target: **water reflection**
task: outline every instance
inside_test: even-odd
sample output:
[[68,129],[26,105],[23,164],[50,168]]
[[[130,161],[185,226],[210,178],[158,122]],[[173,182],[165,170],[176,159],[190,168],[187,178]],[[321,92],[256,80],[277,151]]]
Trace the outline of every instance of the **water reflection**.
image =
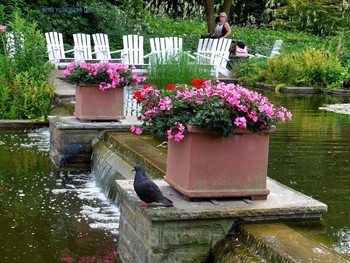
[[91,174],[75,174],[52,171],[50,164],[48,152],[49,148],[49,132],[47,128],[30,131],[0,131],[0,262],[7,262],[99,262],[113,262],[117,260],[116,251],[117,237],[119,222],[119,210],[107,200],[97,187]]
[[328,204],[328,211],[324,216],[324,231],[315,233],[310,230],[310,236],[332,247],[337,251],[350,256],[350,153],[350,115],[320,110],[325,104],[337,104],[342,103],[342,99],[322,95],[304,96],[292,96],[267,94],[274,102],[279,102],[293,112],[293,122],[278,125],[278,129],[275,134],[271,136],[269,162],[269,176],[293,188]]

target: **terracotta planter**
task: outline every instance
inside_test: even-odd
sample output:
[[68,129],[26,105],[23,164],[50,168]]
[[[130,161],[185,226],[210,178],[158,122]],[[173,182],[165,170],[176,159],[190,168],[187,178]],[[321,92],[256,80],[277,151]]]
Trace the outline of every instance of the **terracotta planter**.
[[80,84],[76,86],[75,99],[75,115],[78,119],[83,120],[120,120],[125,118],[124,113],[124,87],[119,87],[114,89],[110,89],[105,91],[100,91],[97,84]]
[[234,134],[228,137],[216,136],[211,133],[192,127],[188,127],[188,131],[182,141],[178,142],[169,139],[168,143],[167,168],[165,179],[171,186],[180,192],[188,199],[216,198],[239,197],[246,197],[255,200],[265,200],[270,191],[268,190],[266,184],[267,178],[269,135],[276,130],[272,129],[259,134],[253,133],[246,130],[236,130]]

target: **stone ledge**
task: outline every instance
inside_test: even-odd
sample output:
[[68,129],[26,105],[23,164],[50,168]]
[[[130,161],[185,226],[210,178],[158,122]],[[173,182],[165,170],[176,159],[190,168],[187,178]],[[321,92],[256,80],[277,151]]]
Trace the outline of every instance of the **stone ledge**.
[[49,122],[45,121],[41,121],[23,120],[0,120],[0,130],[20,130],[27,129],[44,127],[45,126],[49,126]]
[[261,224],[257,225],[253,224],[247,225],[241,225],[240,230],[240,237],[242,238],[242,242],[249,246],[251,250],[259,251],[259,255],[266,259],[269,262],[345,262],[349,262],[349,261],[337,254],[321,243],[316,242],[304,236],[285,225],[280,223],[278,224]]
[[67,129],[70,130],[84,130],[95,129],[102,130],[125,131],[129,131],[131,125],[138,126],[142,124],[136,117],[126,116],[124,120],[118,121],[83,121],[78,119],[74,116],[49,116],[50,124],[61,130]]
[[[174,208],[170,208],[156,207],[148,209],[143,213],[145,217],[152,221],[183,220],[206,219],[240,218],[250,222],[263,221],[267,221],[296,220],[300,219],[307,220],[317,220],[322,218],[322,214],[328,210],[326,205],[312,198],[283,185],[274,180],[268,178],[267,183],[267,187],[271,192],[266,200],[246,202],[240,199],[218,200],[214,204],[208,200],[192,202],[184,199],[181,194],[168,185],[164,180],[154,180],[166,197],[172,200],[174,204]],[[135,207],[139,207],[142,202],[139,199],[133,189],[133,180],[116,180],[117,191],[131,202]]]
[[[167,208],[157,205],[153,205],[142,212],[140,206],[142,202],[137,196],[133,189],[133,180],[116,180],[117,201],[119,199],[121,212],[120,224],[119,251],[122,261],[126,263],[137,262],[183,262],[200,263],[205,262],[216,243],[223,239],[238,218],[246,222],[269,221],[296,219],[320,219],[322,213],[327,212],[327,206],[312,198],[291,189],[271,179],[268,179],[268,188],[272,191],[267,200],[248,202],[241,200],[217,200],[216,202],[204,201],[191,202],[186,200],[163,180],[154,180],[165,196],[172,200],[174,204],[174,208]],[[278,256],[280,252],[272,252]]]
[[350,96],[350,89],[335,89],[331,91],[331,95],[337,96],[346,97]]
[[285,87],[280,89],[280,92],[286,94],[319,94],[323,91],[319,88],[309,87]]

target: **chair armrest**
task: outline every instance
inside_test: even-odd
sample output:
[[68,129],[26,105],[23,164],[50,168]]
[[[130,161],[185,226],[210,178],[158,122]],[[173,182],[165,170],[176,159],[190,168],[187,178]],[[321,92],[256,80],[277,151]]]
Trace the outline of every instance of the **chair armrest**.
[[155,52],[151,52],[143,56],[143,58],[147,58],[158,53]]
[[269,58],[267,56],[259,54],[255,54],[255,57],[262,58]]
[[219,57],[227,61],[229,61],[229,59],[224,57],[225,56],[219,55],[221,54],[216,54],[215,57]]
[[116,50],[114,51],[110,51],[110,54],[119,53],[123,52],[123,50]]
[[190,53],[191,52],[186,51],[183,53],[185,54],[191,58],[194,59],[197,58]]
[[[211,58],[207,56],[202,54],[202,52],[200,53],[196,53],[198,52],[194,53],[194,55],[197,55],[195,56],[207,59],[211,59]],[[209,53],[211,52],[207,52],[205,53]]]
[[75,49],[71,49],[71,50],[64,51],[64,53],[67,53],[75,51]]

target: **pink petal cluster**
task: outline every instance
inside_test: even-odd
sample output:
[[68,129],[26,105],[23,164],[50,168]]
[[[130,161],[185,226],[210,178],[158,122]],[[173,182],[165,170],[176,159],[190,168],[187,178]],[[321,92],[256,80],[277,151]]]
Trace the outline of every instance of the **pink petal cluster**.
[[159,109],[163,111],[166,110],[170,110],[172,106],[171,104],[172,100],[170,97],[166,96],[164,99],[160,99],[159,103],[158,106],[159,104]]
[[170,139],[174,139],[175,142],[179,142],[180,141],[184,138],[185,126],[181,123],[176,123],[176,128],[168,130],[167,133],[167,138]]
[[136,134],[137,135],[141,135],[143,132],[141,128],[136,127],[133,125],[130,126],[130,131]]
[[80,63],[74,62],[69,64],[63,72],[64,76],[69,76],[73,75],[77,71],[82,72],[83,76],[89,76],[93,84],[94,82],[94,76],[96,80],[97,79],[103,78],[107,80],[103,81],[99,81],[99,90],[104,91],[109,89],[113,89],[117,87],[131,85],[137,85],[142,82],[146,79],[144,76],[140,76],[132,73],[132,66],[131,68],[127,65],[119,63],[90,63],[82,62]]
[[[180,141],[185,137],[186,125],[194,123],[203,127],[220,127],[221,123],[233,124],[228,127],[247,129],[256,132],[260,130],[269,129],[276,124],[278,120],[284,122],[292,119],[292,115],[285,107],[276,108],[267,98],[258,93],[234,84],[227,84],[219,82],[213,86],[210,81],[204,81],[199,88],[190,87],[186,85],[177,85],[174,89],[165,91],[159,90],[152,86],[145,87],[137,96],[139,102],[143,108],[143,113],[141,116],[141,120],[150,125],[154,125],[158,131],[164,127],[167,131],[168,139],[173,139],[176,141]],[[200,118],[195,116],[197,114],[211,117],[203,118],[202,123]],[[222,122],[221,116],[227,116],[227,122]],[[207,126],[212,121],[214,125]],[[202,112],[209,111],[208,114]],[[224,111],[226,115],[221,115]]]
[[6,30],[6,26],[0,24],[0,33],[4,33]]

